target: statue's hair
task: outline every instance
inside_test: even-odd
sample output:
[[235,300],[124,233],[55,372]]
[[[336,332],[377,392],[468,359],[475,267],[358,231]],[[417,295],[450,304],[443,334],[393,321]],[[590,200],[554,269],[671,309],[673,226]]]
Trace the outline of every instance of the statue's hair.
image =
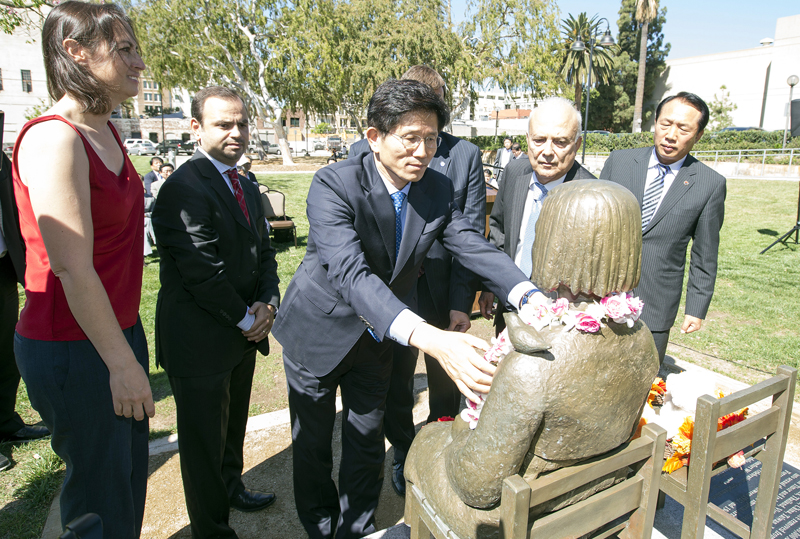
[[625,188],[609,181],[598,180],[571,181],[553,189],[547,196],[536,224],[536,233],[532,253],[532,280],[542,291],[551,291],[564,284],[574,294],[591,294],[602,297],[614,292],[626,292],[637,286],[640,278],[642,240],[640,207],[634,195]]

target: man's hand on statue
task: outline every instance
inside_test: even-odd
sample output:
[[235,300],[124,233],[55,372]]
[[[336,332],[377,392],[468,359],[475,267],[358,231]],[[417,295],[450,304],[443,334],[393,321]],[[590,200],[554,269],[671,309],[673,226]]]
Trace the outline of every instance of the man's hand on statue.
[[[416,327],[409,340],[409,345],[417,348],[437,359],[450,378],[455,382],[460,392],[474,402],[478,402],[478,398],[473,391],[488,393],[496,367],[484,360],[481,354],[490,348],[486,342],[472,335],[464,333],[442,331],[426,323],[421,323]],[[475,349],[481,351],[480,355]]]
[[691,333],[697,331],[701,329],[703,320],[686,314],[684,322],[681,328],[681,333]]
[[485,291],[481,293],[478,302],[481,314],[485,319],[490,320],[493,318],[494,293]]
[[471,325],[469,314],[456,310],[450,310],[450,324],[447,329],[447,331],[454,331],[464,333],[470,329]]
[[271,329],[274,319],[273,307],[262,302],[254,302],[253,306],[249,309],[249,313],[255,315],[255,320],[249,331],[243,331],[243,335],[250,341],[259,342],[266,338]]

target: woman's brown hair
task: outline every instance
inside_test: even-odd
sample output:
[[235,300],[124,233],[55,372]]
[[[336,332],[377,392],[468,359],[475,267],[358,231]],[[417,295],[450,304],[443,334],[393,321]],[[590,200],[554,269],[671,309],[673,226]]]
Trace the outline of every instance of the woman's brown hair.
[[71,0],[57,5],[47,16],[42,31],[43,54],[49,93],[54,100],[59,101],[66,93],[82,105],[85,112],[93,114],[107,114],[110,110],[111,104],[109,94],[112,89],[106,84],[98,80],[88,68],[77,63],[66,52],[63,43],[65,39],[73,39],[92,53],[96,52],[102,45],[106,45],[112,56],[117,54],[117,45],[116,37],[121,34],[127,34],[136,42],[135,32],[130,20],[120,8],[114,4],[95,4]]

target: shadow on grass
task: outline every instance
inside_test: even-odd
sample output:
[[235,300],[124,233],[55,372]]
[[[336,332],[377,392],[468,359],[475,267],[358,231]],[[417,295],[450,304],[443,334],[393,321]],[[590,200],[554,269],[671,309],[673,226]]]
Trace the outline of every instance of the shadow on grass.
[[157,403],[162,400],[171,396],[172,396],[172,392],[167,373],[163,369],[159,369],[150,373],[150,384],[154,402]]
[[774,236],[778,236],[779,233],[777,231],[770,229],[758,229],[757,232],[763,235]]
[[[18,481],[20,485],[12,494],[12,501],[4,506],[0,512],[0,537],[11,537],[23,539],[40,537],[53,499],[61,486],[65,472],[61,459],[51,451],[39,451],[42,456],[37,456],[31,461],[14,463],[18,466],[25,466]],[[2,451],[11,458],[10,452],[17,452],[20,448],[12,446],[5,446]]]

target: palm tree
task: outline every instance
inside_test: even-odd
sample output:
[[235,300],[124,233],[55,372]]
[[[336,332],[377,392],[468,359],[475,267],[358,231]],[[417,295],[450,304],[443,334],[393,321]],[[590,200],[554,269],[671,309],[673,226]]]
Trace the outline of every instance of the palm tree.
[[[576,18],[569,14],[567,18],[562,20],[562,35],[567,52],[564,65],[561,72],[568,84],[573,84],[575,89],[575,105],[580,111],[583,86],[586,80],[589,68],[590,46],[590,40],[596,36],[599,23],[597,15],[589,19],[584,11]],[[614,70],[613,53],[615,47],[606,47],[596,42],[592,57],[592,75],[597,84],[607,84],[611,81]],[[585,50],[581,51],[571,50],[571,46],[578,38],[586,44]]]
[[647,53],[648,33],[648,26],[651,21],[655,19],[658,13],[658,0],[636,0],[636,6],[635,19],[640,25],[641,33],[638,72],[633,121],[632,132],[640,132],[642,120],[643,96],[645,82],[645,74]]

